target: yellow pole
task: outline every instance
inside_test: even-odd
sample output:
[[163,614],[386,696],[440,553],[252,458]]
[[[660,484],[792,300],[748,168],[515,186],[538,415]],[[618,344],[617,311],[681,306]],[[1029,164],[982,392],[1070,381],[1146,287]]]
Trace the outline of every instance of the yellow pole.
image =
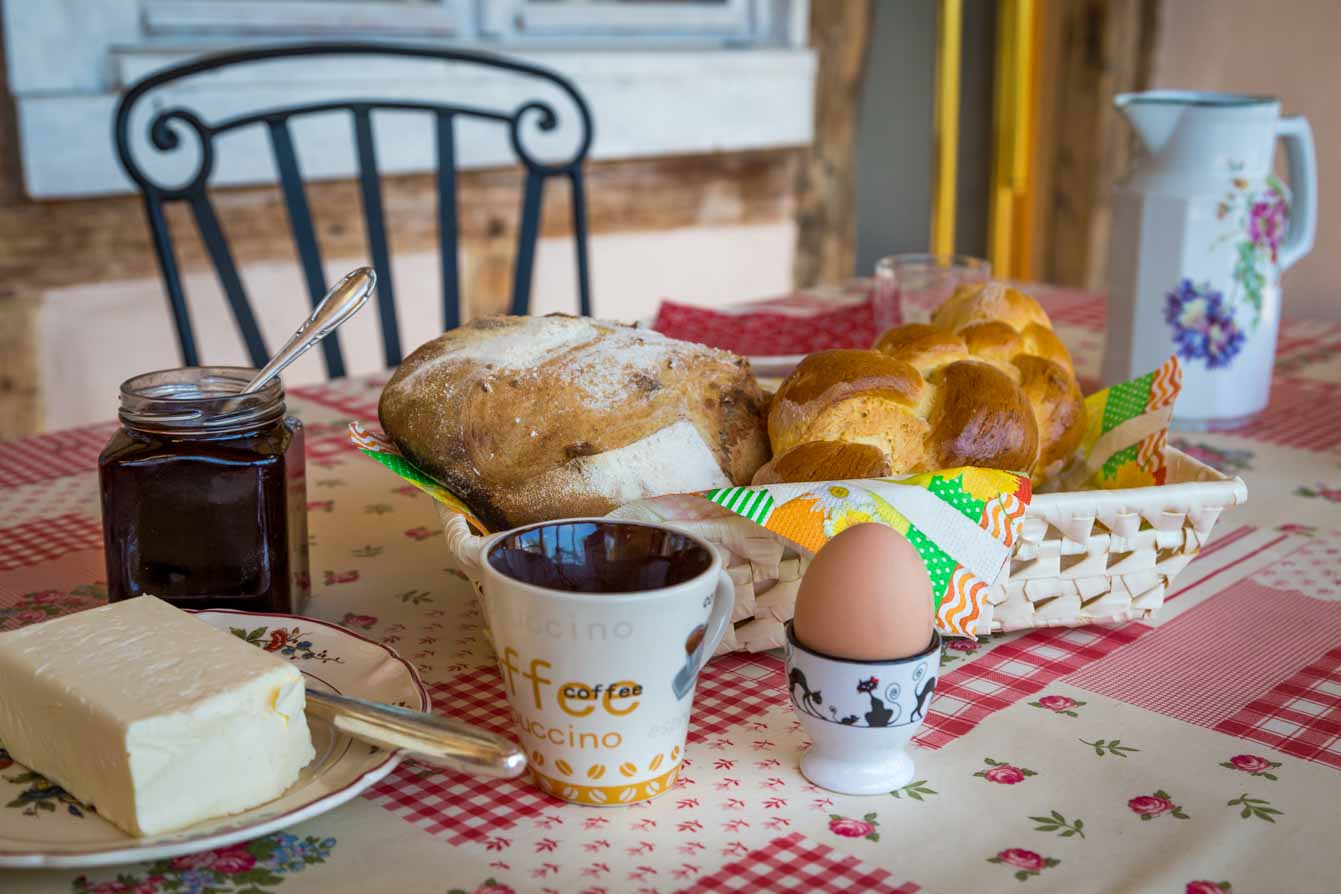
[[962,28],[962,0],[940,0],[935,67],[935,92],[933,130],[933,188],[929,243],[932,253],[949,254],[955,251],[955,223]]
[[1037,5],[1034,0],[1000,0],[999,6],[995,68],[993,155],[988,253],[995,278],[1027,278],[1031,273],[1031,177],[1030,152],[1034,134],[1037,87],[1034,70],[1037,63],[1038,27]]

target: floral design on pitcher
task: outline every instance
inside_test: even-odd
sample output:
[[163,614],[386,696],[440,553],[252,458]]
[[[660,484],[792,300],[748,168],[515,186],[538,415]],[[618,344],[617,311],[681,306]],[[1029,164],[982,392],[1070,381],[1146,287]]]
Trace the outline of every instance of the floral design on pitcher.
[[[1267,178],[1264,188],[1252,192],[1250,181],[1238,175],[1231,182],[1233,187],[1217,207],[1217,219],[1232,220],[1235,227],[1221,236],[1215,244],[1232,241],[1234,245],[1234,266],[1231,273],[1233,287],[1228,300],[1230,313],[1242,300],[1252,307],[1251,326],[1254,330],[1260,321],[1263,303],[1263,290],[1267,283],[1271,268],[1278,263],[1279,248],[1286,235],[1289,215],[1289,205],[1282,183],[1274,175]],[[1242,163],[1233,163],[1231,170],[1242,169]]]
[[1210,369],[1227,367],[1244,346],[1245,334],[1235,321],[1235,308],[1208,281],[1198,285],[1185,278],[1166,297],[1165,320],[1171,327],[1178,356],[1186,360],[1204,360]]

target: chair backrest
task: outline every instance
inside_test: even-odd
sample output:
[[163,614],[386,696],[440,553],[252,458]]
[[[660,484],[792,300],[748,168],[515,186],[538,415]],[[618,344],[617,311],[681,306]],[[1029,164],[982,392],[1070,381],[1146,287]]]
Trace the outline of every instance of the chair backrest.
[[[569,80],[546,68],[480,51],[374,43],[287,44],[214,54],[159,71],[133,84],[120,99],[115,118],[115,142],[121,165],[142,192],[153,242],[176,325],[184,364],[200,363],[164,205],[173,201],[184,202],[190,210],[253,365],[262,366],[269,354],[208,192],[216,156],[215,137],[249,127],[264,128],[269,140],[295,246],[313,304],[327,291],[321,257],[289,122],[304,116],[346,110],[350,114],[369,255],[378,276],[377,297],[386,366],[402,361],[390,260],[372,126],[372,111],[382,109],[432,115],[436,148],[438,216],[445,330],[459,325],[458,225],[455,123],[458,118],[478,119],[506,128],[512,150],[526,170],[510,311],[523,315],[528,309],[545,180],[555,176],[570,182],[580,313],[590,315],[583,164],[590,147],[593,129],[587,102]],[[174,106],[154,112],[147,126],[148,146],[166,154],[181,147],[183,130],[198,142],[198,160],[183,184],[167,186],[152,178],[135,159],[130,132],[135,105],[163,84],[231,66],[290,58],[337,55],[375,55],[418,58],[483,66],[549,82],[569,97],[577,113],[576,149],[562,161],[541,161],[527,149],[522,126],[528,120],[541,131],[554,131],[560,119],[551,103],[534,99],[511,109],[491,109],[468,104],[385,99],[354,99],[276,106],[209,122],[188,108]],[[344,376],[346,365],[336,336],[322,342],[328,376]]]

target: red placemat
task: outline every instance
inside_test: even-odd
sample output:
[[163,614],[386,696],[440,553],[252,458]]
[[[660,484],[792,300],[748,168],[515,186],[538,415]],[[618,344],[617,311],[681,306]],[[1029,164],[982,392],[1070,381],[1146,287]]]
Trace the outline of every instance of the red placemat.
[[804,309],[791,307],[731,313],[668,302],[662,302],[653,326],[655,330],[674,338],[696,342],[748,356],[774,356],[804,354],[831,348],[869,348],[876,338],[877,330],[870,302],[849,303],[830,309]]

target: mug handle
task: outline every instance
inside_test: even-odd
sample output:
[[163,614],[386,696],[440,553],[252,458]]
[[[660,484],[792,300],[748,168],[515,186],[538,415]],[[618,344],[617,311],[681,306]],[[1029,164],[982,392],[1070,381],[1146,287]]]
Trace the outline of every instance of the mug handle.
[[1311,128],[1306,118],[1302,116],[1282,117],[1277,123],[1276,134],[1285,144],[1293,205],[1291,210],[1288,233],[1279,251],[1279,270],[1284,271],[1301,259],[1313,248],[1317,228],[1316,161]]
[[719,569],[719,577],[714,593],[713,604],[707,622],[702,653],[703,657],[699,667],[693,671],[696,676],[711,658],[731,623],[735,600],[735,585],[725,569]]

